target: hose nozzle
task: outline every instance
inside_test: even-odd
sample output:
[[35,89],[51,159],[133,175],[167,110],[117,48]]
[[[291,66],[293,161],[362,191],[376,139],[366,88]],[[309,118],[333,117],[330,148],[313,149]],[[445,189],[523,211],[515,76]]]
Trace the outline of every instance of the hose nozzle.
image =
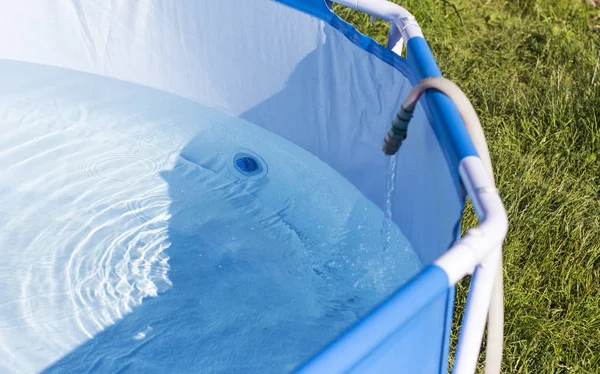
[[413,115],[414,110],[414,106],[405,107],[403,104],[392,122],[392,127],[388,132],[383,142],[383,152],[387,155],[393,155],[397,153],[403,141],[406,139],[407,135],[408,124]]

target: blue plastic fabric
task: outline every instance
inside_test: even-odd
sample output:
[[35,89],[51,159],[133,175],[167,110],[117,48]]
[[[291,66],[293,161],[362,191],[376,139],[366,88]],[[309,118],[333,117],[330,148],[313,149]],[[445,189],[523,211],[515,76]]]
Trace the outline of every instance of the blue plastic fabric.
[[367,316],[332,343],[312,360],[299,369],[299,373],[430,373],[441,372],[447,357],[443,355],[445,347],[443,343],[444,319],[438,318],[438,310],[444,310],[447,304],[447,289],[448,279],[443,270],[436,266],[430,266]]

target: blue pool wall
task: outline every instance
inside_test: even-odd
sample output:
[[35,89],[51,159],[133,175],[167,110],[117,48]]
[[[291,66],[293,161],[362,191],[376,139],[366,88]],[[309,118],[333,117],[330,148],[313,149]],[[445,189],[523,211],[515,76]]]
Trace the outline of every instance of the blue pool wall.
[[[0,38],[0,58],[57,66],[137,83],[182,96],[245,118],[298,144],[335,168],[378,206],[383,207],[388,159],[381,152],[381,141],[399,104],[416,80],[440,74],[424,39],[410,40],[406,61],[361,34],[330,11],[323,0],[243,0],[227,2],[220,0],[166,2],[153,0],[142,3],[131,0],[112,3],[82,1],[32,0],[12,4],[14,11],[0,13],[0,33],[11,36]],[[394,204],[394,220],[409,240],[425,265],[430,265],[456,238],[464,201],[456,166],[463,157],[475,153],[456,110],[444,95],[426,94],[424,105],[418,106],[408,133],[408,140],[398,154],[398,170]],[[425,309],[408,308],[413,312],[404,322],[412,328],[393,341],[419,342],[436,352],[433,366],[443,371],[452,303],[453,290],[436,277],[441,293],[429,296]],[[392,345],[381,345],[379,349],[391,349],[401,362],[415,362],[427,358],[400,354]],[[426,287],[431,273],[424,271],[411,287]],[[403,301],[422,305],[411,298],[420,297],[418,291]],[[377,309],[369,318],[379,319]]]

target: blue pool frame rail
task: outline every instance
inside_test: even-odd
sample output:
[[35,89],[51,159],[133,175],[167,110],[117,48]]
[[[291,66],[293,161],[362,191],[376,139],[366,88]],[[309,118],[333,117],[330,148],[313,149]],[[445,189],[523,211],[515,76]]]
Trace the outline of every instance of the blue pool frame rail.
[[[455,284],[466,275],[474,273],[452,373],[473,373],[476,366],[491,295],[499,253],[508,228],[506,213],[493,182],[487,173],[456,106],[444,93],[429,90],[421,100],[450,169],[460,176],[456,188],[465,187],[479,217],[480,225],[472,229],[433,264],[422,272],[297,370],[301,373],[384,373],[388,372],[427,373],[447,373],[449,345]],[[356,45],[398,69],[410,79],[413,84],[430,77],[440,77],[441,73],[417,23],[410,13],[401,7],[385,0],[333,0],[337,2],[390,22],[390,37],[395,36],[387,49],[359,32],[332,12],[331,2],[323,0],[276,0],[325,21],[337,29]],[[435,309],[445,311],[443,318],[433,317],[429,326],[426,314]],[[407,46],[407,60],[403,59],[397,52],[402,42]],[[430,329],[437,329],[440,339],[431,338]]]

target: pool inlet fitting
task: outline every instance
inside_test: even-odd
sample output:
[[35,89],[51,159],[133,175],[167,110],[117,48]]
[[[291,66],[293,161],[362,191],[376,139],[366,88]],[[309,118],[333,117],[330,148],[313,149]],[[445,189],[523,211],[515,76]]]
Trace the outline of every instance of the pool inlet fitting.
[[239,148],[234,151],[227,166],[231,174],[239,180],[254,181],[259,180],[268,174],[268,167],[265,161],[258,155],[247,149]]
[[408,105],[402,104],[392,123],[392,127],[388,132],[383,142],[383,152],[387,155],[393,155],[397,153],[401,145],[407,136],[408,124],[413,115],[415,105]]

